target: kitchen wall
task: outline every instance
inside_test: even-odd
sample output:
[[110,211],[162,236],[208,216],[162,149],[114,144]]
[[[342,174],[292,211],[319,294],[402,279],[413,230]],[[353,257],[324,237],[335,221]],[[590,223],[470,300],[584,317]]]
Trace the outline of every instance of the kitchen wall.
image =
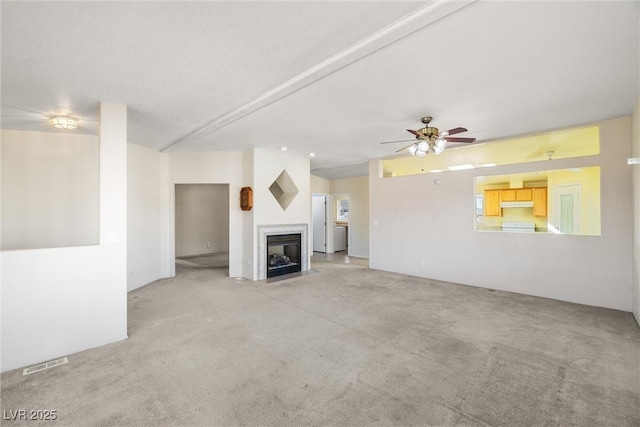
[[[382,179],[382,164],[376,160],[370,162],[371,231],[370,262],[371,268],[475,286],[490,288],[627,311],[632,310],[632,208],[631,169],[624,165],[631,152],[631,116],[600,122],[601,154],[569,159],[552,160],[554,168],[576,168],[599,165],[601,169],[601,236],[558,235],[542,233],[490,233],[474,231],[474,177],[487,172],[478,169]],[[549,160],[515,165],[499,166],[492,170],[499,175],[550,169]]]
[[533,216],[532,208],[508,208],[503,210],[503,215],[499,217],[484,217],[484,226],[495,227],[495,230],[500,230],[502,222],[531,222],[535,223],[536,231],[547,231],[547,217],[537,216]]
[[[534,222],[537,231],[547,231],[548,216],[533,216],[533,208],[512,208],[502,209],[502,216],[483,216],[476,224],[476,230],[489,230],[496,231],[500,230],[503,222]],[[476,184],[476,194],[484,194],[484,190],[499,189],[506,189],[511,188],[508,183],[502,184]],[[547,181],[542,182],[525,182],[522,187],[547,187]],[[547,204],[548,207],[548,199]]]
[[[550,171],[548,179],[549,187],[552,190],[555,186],[571,184],[580,184],[581,190],[581,214],[582,222],[580,228],[580,234],[587,235],[601,235],[601,212],[600,169],[596,167],[588,167],[586,168],[574,168]],[[553,223],[553,219],[556,214],[556,202],[552,196],[552,191],[549,191],[548,214],[551,223]]]
[[[555,186],[578,184],[581,190],[580,205],[580,212],[581,222],[578,234],[585,235],[601,235],[601,219],[600,168],[595,166],[576,168],[546,170],[539,173],[546,178],[545,182],[524,182],[523,187],[547,187],[547,216],[533,216],[533,208],[508,208],[502,209],[502,216],[484,216],[477,225],[477,230],[498,229],[503,222],[534,222],[538,231],[545,231],[549,228],[553,229],[556,211],[556,201],[553,196]],[[476,184],[477,193],[484,194],[484,190],[495,189],[504,189],[509,188],[509,183],[499,184]],[[513,175],[503,176],[506,182],[511,177],[519,177],[518,173]]]

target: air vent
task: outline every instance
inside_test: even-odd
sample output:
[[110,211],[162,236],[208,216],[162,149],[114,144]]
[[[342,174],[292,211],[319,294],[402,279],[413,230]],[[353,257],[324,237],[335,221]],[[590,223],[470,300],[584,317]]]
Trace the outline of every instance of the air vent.
[[30,367],[23,370],[23,376],[37,372],[54,367],[60,365],[68,363],[68,357],[61,358],[51,361]]

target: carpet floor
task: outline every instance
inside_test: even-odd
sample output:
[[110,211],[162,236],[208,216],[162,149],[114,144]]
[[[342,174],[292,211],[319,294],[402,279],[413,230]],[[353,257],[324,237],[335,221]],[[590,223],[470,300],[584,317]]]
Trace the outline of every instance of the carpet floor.
[[640,425],[640,329],[629,313],[453,284],[373,270],[357,264],[322,262],[312,262],[314,273],[272,283],[230,279],[225,267],[177,265],[177,277],[158,281],[129,293],[129,339],[68,356],[70,363],[23,377],[20,369],[1,374],[2,425],[33,425],[37,422],[6,420],[10,410],[55,410],[57,419],[44,424],[65,426],[190,425],[423,425],[538,426],[543,425],[636,426]]

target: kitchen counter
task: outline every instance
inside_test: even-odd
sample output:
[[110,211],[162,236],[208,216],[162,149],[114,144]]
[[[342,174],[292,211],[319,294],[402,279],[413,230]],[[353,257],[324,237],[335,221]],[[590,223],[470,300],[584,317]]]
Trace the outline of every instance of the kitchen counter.
[[498,232],[508,234],[547,234],[550,232],[546,229],[542,229],[538,228],[537,227],[534,233],[529,232],[505,231],[502,230],[501,227],[479,227],[474,230],[480,232]]

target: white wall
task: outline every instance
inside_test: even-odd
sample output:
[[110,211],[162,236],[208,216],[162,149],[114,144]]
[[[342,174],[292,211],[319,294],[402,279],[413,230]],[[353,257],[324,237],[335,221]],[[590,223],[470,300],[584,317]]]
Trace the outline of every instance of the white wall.
[[128,143],[128,184],[127,245],[128,291],[133,290],[163,277],[160,266],[161,260],[161,192],[160,174],[161,158],[160,153],[152,149]]
[[[309,159],[290,155],[285,153],[251,149],[252,154],[246,157],[245,169],[250,167],[249,161],[252,161],[252,184],[254,200],[252,223],[245,226],[245,233],[251,234],[251,260],[244,260],[251,263],[251,279],[256,280],[258,276],[257,271],[257,234],[256,229],[258,225],[287,224],[308,224],[308,234],[311,234],[311,186],[310,163]],[[268,189],[279,176],[283,170],[287,172],[299,191],[285,211]],[[308,249],[308,254],[312,253],[311,245]],[[245,235],[246,242],[249,236]]]
[[177,184],[175,197],[176,209],[176,257],[225,252],[229,250],[229,186],[225,184]]
[[[261,150],[254,150],[254,161],[253,165],[255,225],[276,224],[310,223],[310,205],[309,201],[311,196],[310,183],[310,164],[309,159],[286,154],[281,152],[276,152]],[[284,211],[268,189],[284,169],[285,169],[300,192]]]
[[474,177],[488,172],[472,170],[439,173],[440,185],[435,185],[435,174],[380,179],[380,161],[370,161],[371,231],[370,264],[372,268],[470,285],[491,288],[591,305],[631,311],[632,247],[631,169],[625,166],[631,151],[631,117],[602,121],[600,131],[601,155],[497,167],[491,171],[500,174],[549,169],[601,165],[602,236],[573,236],[546,234],[524,234],[474,231]]
[[[160,155],[161,193],[161,248],[161,273],[163,277],[175,276],[175,184],[229,184],[229,276],[234,277],[243,277],[253,280],[257,279],[256,268],[256,225],[270,224],[310,223],[310,177],[309,160],[281,153],[253,149],[241,152],[173,153]],[[283,211],[268,189],[284,168],[287,170],[300,192],[287,209]],[[250,211],[241,211],[239,201],[240,189],[244,186],[252,186],[254,198],[254,208]]]
[[3,227],[2,250],[31,249],[91,245],[99,244],[99,145],[97,136],[49,132],[34,132],[11,130],[3,130],[1,136],[1,147],[5,164],[2,169]]
[[[633,312],[637,322],[640,326],[640,165],[632,165],[633,182],[632,186],[633,200],[633,278]],[[632,114],[632,157],[640,157],[640,97]]]
[[[256,241],[254,221],[255,203],[254,198],[254,207],[248,211],[242,211],[242,242],[243,246],[242,253],[242,277],[249,279],[256,277],[256,268],[254,264],[255,251]],[[243,187],[249,187],[254,189],[254,150],[246,150],[242,153],[243,163]]]
[[229,184],[229,276],[234,277],[243,277],[243,212],[240,208],[239,201],[239,196],[243,181],[243,154],[239,152],[200,152],[198,153],[179,153],[161,154],[161,168],[162,247],[162,262],[161,267],[163,277],[171,277],[175,275],[175,184]]
[[330,180],[318,176],[310,175],[310,182],[311,194],[324,195],[330,194]]
[[126,106],[102,103],[100,114],[100,245],[90,246],[14,251],[4,251],[2,255],[2,372],[127,338],[127,175]]
[[[359,177],[340,179],[335,179],[330,181],[331,194],[345,193],[349,195],[349,209],[348,252],[350,256],[369,258],[369,177]],[[332,211],[332,219],[335,220],[336,214],[336,207],[334,202],[331,207]]]

